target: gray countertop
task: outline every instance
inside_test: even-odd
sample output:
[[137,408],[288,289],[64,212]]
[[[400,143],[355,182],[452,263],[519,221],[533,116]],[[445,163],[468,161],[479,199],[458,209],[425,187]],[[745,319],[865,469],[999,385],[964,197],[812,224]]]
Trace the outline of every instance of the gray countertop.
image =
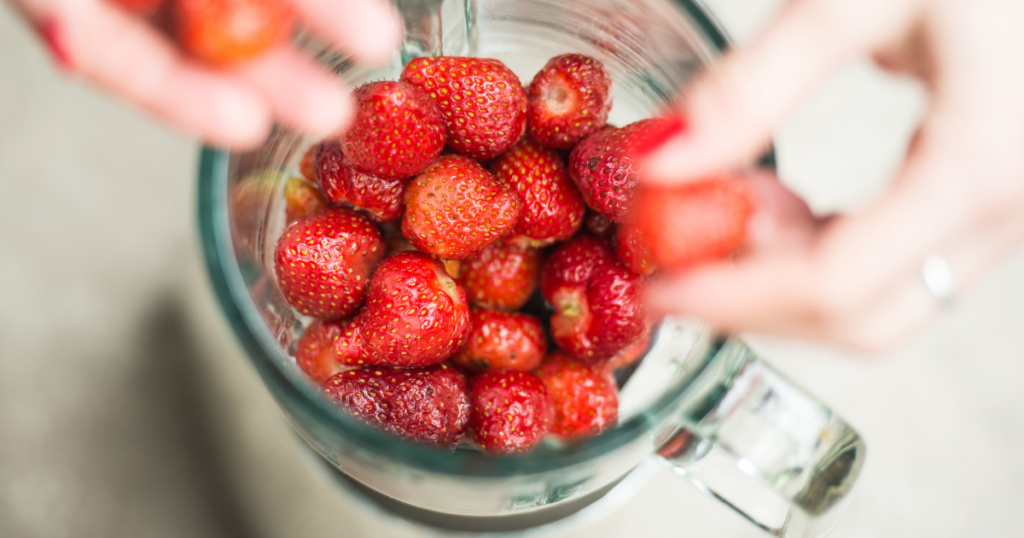
[[[0,8],[0,452],[0,537],[429,536],[429,531],[386,519],[351,499],[312,465],[245,361],[214,302],[203,273],[195,231],[194,180],[197,144],[56,70],[7,6]],[[1024,500],[1024,399],[1018,386],[1024,374],[1024,256],[1014,256],[922,336],[884,357],[867,359],[822,346],[758,338],[751,340],[771,362],[828,402],[862,432],[869,446],[867,463],[847,515],[831,536],[838,538],[894,536],[1013,536]],[[819,211],[868,204],[890,178],[925,102],[919,88],[858,63],[831,81],[778,134],[781,175]],[[649,483],[615,510],[559,534],[566,536],[762,536],[746,522],[662,468],[653,469]],[[707,1],[736,38],[744,40],[778,4],[777,0]]]

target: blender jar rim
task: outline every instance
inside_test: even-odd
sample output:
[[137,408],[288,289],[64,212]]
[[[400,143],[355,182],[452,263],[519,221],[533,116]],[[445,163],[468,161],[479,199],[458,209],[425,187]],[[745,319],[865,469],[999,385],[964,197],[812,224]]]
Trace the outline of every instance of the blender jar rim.
[[[296,371],[282,368],[288,359],[258,311],[245,282],[232,244],[228,205],[228,179],[230,152],[204,145],[200,156],[198,195],[199,229],[204,256],[215,294],[233,330],[264,382],[278,400],[285,399],[298,404],[288,408],[306,414],[305,418],[343,432],[347,439],[403,464],[437,473],[466,477],[496,478],[551,471],[581,463],[624,446],[642,436],[672,411],[685,392],[681,387],[663,394],[643,411],[594,438],[555,449],[542,450],[519,456],[499,458],[488,457],[489,466],[465,465],[467,457],[481,457],[481,453],[458,450],[454,453],[422,446],[390,436],[351,417],[319,395],[312,385]],[[698,40],[702,40],[710,51],[721,53],[727,48],[727,37],[698,0],[670,0],[692,24]],[[708,345],[703,349],[705,362],[717,351],[718,345]]]

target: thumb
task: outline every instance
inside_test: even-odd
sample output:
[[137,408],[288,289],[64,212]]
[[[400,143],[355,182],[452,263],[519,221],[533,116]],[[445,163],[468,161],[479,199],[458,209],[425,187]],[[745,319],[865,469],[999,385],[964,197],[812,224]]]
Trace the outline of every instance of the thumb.
[[761,153],[770,143],[772,130],[816,87],[843,63],[902,32],[912,19],[918,0],[793,0],[762,35],[746,46],[736,49],[699,77],[680,95],[679,106],[668,113],[686,117],[687,129],[648,151],[643,163],[645,181],[668,184],[694,179],[725,169],[737,168]]

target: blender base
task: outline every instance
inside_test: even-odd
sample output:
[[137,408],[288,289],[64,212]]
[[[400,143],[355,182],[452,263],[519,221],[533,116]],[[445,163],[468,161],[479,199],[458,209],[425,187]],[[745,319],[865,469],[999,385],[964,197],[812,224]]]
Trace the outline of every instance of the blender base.
[[329,476],[347,493],[376,509],[382,516],[396,518],[415,525],[432,528],[446,535],[453,533],[482,534],[500,534],[508,533],[519,535],[522,531],[531,530],[531,536],[544,535],[547,531],[563,533],[570,527],[581,527],[610,513],[630,499],[649,481],[657,464],[650,459],[645,460],[627,474],[600,489],[575,499],[527,513],[492,516],[466,516],[443,513],[416,507],[383,494],[357,481],[336,468],[314,452],[313,455]]

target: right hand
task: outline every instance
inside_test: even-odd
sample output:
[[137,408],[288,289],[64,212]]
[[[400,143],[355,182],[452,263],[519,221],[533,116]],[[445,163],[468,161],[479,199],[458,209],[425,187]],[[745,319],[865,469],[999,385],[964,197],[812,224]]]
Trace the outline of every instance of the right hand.
[[791,0],[777,21],[753,43],[735,50],[686,90],[677,113],[689,118],[690,129],[656,148],[644,162],[644,181],[667,184],[686,182],[755,158],[770,141],[771,133],[811,91],[839,67],[858,55],[871,54],[881,66],[921,79],[930,94],[929,112],[910,148],[898,178],[880,200],[859,214],[837,215],[826,221],[802,220],[806,240],[761,250],[733,264],[711,264],[667,280],[654,298],[655,307],[705,319],[728,331],[753,331],[836,342],[860,348],[885,349],[903,341],[942,311],[940,302],[928,292],[921,275],[923,262],[936,254],[946,259],[959,287],[967,288],[1024,241],[1024,61],[1024,4],[1018,0]]

